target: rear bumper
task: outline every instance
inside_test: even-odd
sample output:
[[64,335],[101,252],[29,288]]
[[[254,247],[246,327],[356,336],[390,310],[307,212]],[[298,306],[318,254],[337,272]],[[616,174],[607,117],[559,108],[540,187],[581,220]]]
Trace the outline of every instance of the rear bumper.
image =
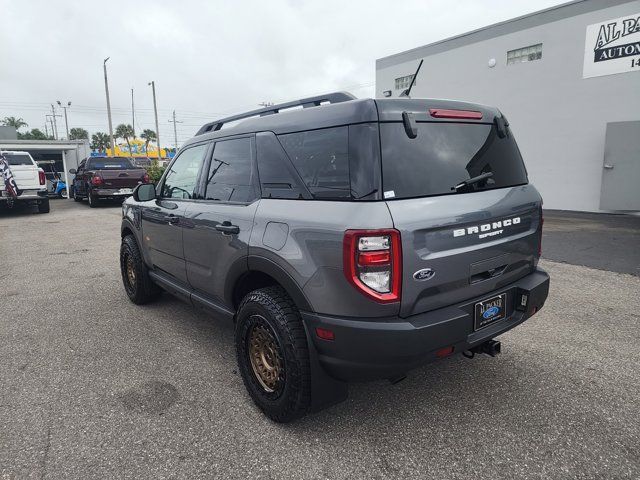
[[20,196],[16,197],[11,197],[7,196],[4,190],[0,191],[0,202],[8,202],[10,198],[13,198],[13,202],[38,202],[48,198],[48,191],[44,188],[40,190],[32,190],[24,191]]
[[[462,352],[499,335],[527,320],[544,305],[549,289],[549,276],[545,271],[538,269],[529,275],[505,287],[459,304],[405,318],[346,319],[306,312],[301,313],[318,354],[318,360],[328,374],[339,380],[356,381],[380,379],[397,377],[418,366],[438,359],[436,352],[442,348],[454,346],[454,353]],[[501,293],[507,293],[507,317],[478,331],[473,331],[474,303]],[[335,332],[335,340],[329,341],[318,338],[315,333],[317,326]],[[516,303],[520,302],[522,293],[529,295],[525,310],[516,310]]]
[[132,191],[136,187],[123,187],[124,189],[129,188],[131,191],[127,192],[121,192],[122,189],[118,188],[109,189],[103,188],[97,189],[93,189],[92,192],[95,196],[102,197],[112,197],[110,198],[117,197],[122,198],[127,197],[132,195]]

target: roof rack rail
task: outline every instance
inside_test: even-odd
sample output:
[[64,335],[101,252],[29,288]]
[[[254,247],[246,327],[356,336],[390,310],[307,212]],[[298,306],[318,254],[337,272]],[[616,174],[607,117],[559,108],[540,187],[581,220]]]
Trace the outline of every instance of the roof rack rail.
[[256,116],[264,116],[278,113],[283,110],[300,106],[304,108],[319,106],[322,102],[333,103],[339,103],[357,99],[356,97],[347,92],[334,92],[317,96],[305,98],[262,108],[224,118],[205,124],[197,131],[196,136],[206,133],[220,130],[224,124],[235,121]]

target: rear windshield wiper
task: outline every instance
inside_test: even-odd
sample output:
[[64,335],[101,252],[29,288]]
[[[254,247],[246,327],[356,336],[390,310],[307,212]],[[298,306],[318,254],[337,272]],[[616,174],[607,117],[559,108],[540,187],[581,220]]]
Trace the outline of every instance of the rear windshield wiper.
[[451,188],[451,190],[457,190],[466,186],[477,183],[492,177],[494,172],[486,172],[475,177],[465,180]]

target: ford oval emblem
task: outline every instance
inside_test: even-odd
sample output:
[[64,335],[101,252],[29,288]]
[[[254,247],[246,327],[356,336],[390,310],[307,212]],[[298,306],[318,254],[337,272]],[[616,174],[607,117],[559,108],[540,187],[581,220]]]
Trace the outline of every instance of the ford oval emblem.
[[486,310],[482,315],[484,319],[489,319],[495,316],[499,313],[500,309],[498,307],[494,306]]
[[415,272],[413,275],[413,278],[418,281],[424,281],[429,280],[435,276],[435,272],[431,269],[429,268],[425,268]]

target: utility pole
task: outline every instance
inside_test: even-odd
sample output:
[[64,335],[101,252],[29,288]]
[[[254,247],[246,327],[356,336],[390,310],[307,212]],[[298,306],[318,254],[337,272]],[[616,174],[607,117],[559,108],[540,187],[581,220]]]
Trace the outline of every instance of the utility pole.
[[47,122],[48,120],[46,116],[45,117],[45,125],[44,123],[45,130],[45,134],[48,139],[49,134],[48,133],[48,127]]
[[113,134],[112,120],[110,102],[106,64],[110,57],[107,57],[103,62],[104,75],[106,96],[107,108],[108,118],[109,134],[110,138],[111,150],[112,155],[115,155],[115,144]]
[[56,114],[56,113],[54,104],[51,104],[53,123],[53,129],[54,139],[58,141],[58,135],[56,117],[57,117],[61,116]]
[[155,83],[156,82],[152,81],[148,83],[152,88],[153,96],[154,112],[155,116],[156,134],[157,150],[158,152],[157,157],[159,163],[161,160],[161,147],[159,133],[159,128],[156,97],[155,87]]
[[135,118],[134,99],[134,90],[132,87],[131,92],[131,99],[132,117],[132,121],[133,137],[135,140]]
[[69,130],[68,125],[67,108],[70,108],[71,104],[69,100],[66,106],[63,106],[62,104],[58,99],[57,104],[60,106],[64,109],[64,113],[66,132],[66,139],[69,140]]
[[54,138],[55,139],[54,121],[54,117],[51,115],[45,115],[46,121],[49,121],[50,123],[51,134]]
[[177,121],[176,118],[176,114],[174,109],[173,114],[173,120],[167,120],[171,123],[173,123],[174,135],[174,139],[176,152],[177,154],[178,146],[177,131],[176,124],[179,123],[184,123],[181,121]]

